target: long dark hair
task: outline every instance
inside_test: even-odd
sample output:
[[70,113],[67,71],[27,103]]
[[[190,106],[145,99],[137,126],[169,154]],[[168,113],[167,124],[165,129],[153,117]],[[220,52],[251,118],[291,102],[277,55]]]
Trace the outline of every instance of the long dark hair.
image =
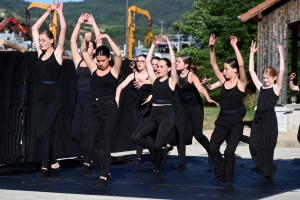
[[112,68],[114,65],[114,61],[112,57],[110,53],[110,51],[108,47],[103,45],[104,46],[100,46],[96,49],[95,56],[107,56],[105,57],[109,58],[111,57],[110,61],[109,59],[109,64]]

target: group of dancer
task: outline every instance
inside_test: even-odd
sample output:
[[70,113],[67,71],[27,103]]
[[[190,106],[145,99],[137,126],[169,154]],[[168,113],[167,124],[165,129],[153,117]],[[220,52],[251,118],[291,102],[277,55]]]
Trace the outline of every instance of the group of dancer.
[[[169,139],[176,129],[176,137],[179,161],[176,165],[172,166],[173,169],[186,169],[185,152],[185,133],[189,121],[191,122],[193,135],[208,153],[209,165],[214,165],[216,184],[224,183],[226,189],[233,189],[233,179],[236,149],[243,134],[243,118],[245,114],[243,99],[245,95],[247,80],[242,56],[237,45],[238,40],[235,36],[230,36],[230,43],[235,53],[236,57],[227,60],[224,64],[224,70],[220,71],[216,59],[215,50],[216,36],[212,34],[209,40],[211,66],[218,80],[217,84],[221,87],[219,103],[211,99],[207,91],[191,68],[193,59],[188,55],[181,55],[176,59],[171,43],[166,36],[160,35],[156,36],[147,55],[138,55],[133,65],[133,72],[118,86],[118,81],[121,69],[122,59],[120,49],[107,34],[101,34],[92,15],[87,13],[81,14],[74,29],[71,40],[71,50],[78,80],[78,90],[77,101],[73,116],[72,136],[84,154],[84,164],[80,171],[88,172],[92,161],[98,168],[101,176],[93,183],[100,187],[106,186],[111,176],[109,169],[111,157],[110,150],[110,139],[119,120],[119,104],[121,92],[127,85],[132,84],[130,94],[134,99],[135,104],[133,118],[135,130],[132,134],[131,141],[138,146],[135,164],[141,164],[142,149],[149,149],[154,166],[154,177],[160,177],[159,172],[161,164],[172,147],[169,143]],[[35,107],[36,126],[37,135],[39,139],[42,162],[40,177],[45,178],[52,173],[60,170],[50,138],[50,131],[60,110],[62,93],[57,81],[59,77],[65,40],[66,24],[63,14],[63,3],[52,4],[46,12],[35,24],[32,28],[32,34],[38,54],[37,66],[38,70],[38,89]],[[256,172],[264,177],[260,181],[273,181],[277,166],[272,162],[278,134],[277,120],[274,108],[282,87],[284,67],[283,52],[282,47],[278,45],[280,64],[278,76],[274,67],[268,67],[263,70],[263,83],[258,79],[254,69],[254,55],[257,50],[256,43],[252,42],[250,49],[249,71],[252,79],[259,93],[256,113],[253,121],[249,143],[249,147]],[[200,92],[208,102],[220,107],[220,112],[215,122],[215,127],[210,140],[202,132],[204,116]],[[57,10],[60,20],[60,33],[57,47],[51,31],[45,31],[39,34],[38,30],[52,10]],[[91,39],[92,33],[86,33],[80,48],[81,56],[78,52],[77,41],[81,24],[89,24],[93,27],[96,38],[95,42]],[[155,47],[162,42],[166,42],[170,50],[170,59],[164,58],[152,57]],[[178,93],[180,101],[178,108],[174,108],[172,101],[176,89]],[[110,49],[102,44],[103,39],[107,40],[114,54],[114,60],[110,53]],[[223,157],[219,148],[226,139],[227,145]],[[295,77],[291,74],[290,81]]]

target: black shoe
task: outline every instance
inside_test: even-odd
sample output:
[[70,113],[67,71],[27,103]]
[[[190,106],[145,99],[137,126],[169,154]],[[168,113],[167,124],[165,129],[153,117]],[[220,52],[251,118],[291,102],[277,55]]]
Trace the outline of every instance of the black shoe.
[[222,176],[218,177],[217,177],[215,181],[215,184],[218,185],[221,183],[223,183],[224,179],[224,177]]
[[225,185],[224,189],[225,188],[227,190],[233,190],[235,188],[231,185]]
[[137,159],[133,162],[137,165],[141,165],[141,158],[136,158]]
[[258,180],[258,182],[263,183],[268,183],[273,181],[273,180],[270,176],[266,176]]
[[178,163],[170,168],[174,169],[185,169],[186,167],[186,163]]
[[109,173],[107,176],[107,180],[108,180],[112,179],[112,175]]
[[90,166],[89,166],[85,164],[84,163],[80,170],[81,173],[85,173],[90,171]]
[[154,178],[156,179],[160,179],[161,177],[159,171],[155,170],[154,171]]
[[40,175],[39,177],[42,178],[47,178],[48,176],[48,170],[42,169],[41,168]]
[[277,169],[277,165],[273,164],[272,171],[272,173],[270,177],[273,181],[274,177],[274,176]]
[[208,166],[212,167],[214,165],[213,160],[211,154],[208,154]]
[[60,166],[57,168],[52,168],[51,166],[50,170],[50,174],[61,171],[61,167]]
[[107,180],[99,178],[99,179],[96,180],[93,184],[99,187],[103,187],[107,186]]

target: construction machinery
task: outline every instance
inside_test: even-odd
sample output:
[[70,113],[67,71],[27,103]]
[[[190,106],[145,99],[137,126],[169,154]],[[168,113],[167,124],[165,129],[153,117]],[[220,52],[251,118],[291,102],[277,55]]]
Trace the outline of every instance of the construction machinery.
[[[44,4],[36,2],[32,2],[27,8],[25,12],[25,14],[26,24],[30,25],[30,15],[29,10],[33,8],[40,8],[46,10],[52,5],[48,4]],[[49,25],[49,29],[53,34],[55,40],[57,39],[57,35],[58,23],[57,11],[55,9],[52,15],[52,21]],[[50,17],[51,19],[51,14]]]
[[147,27],[148,33],[144,40],[145,43],[149,43],[153,41],[154,39],[152,31],[152,20],[148,11],[146,10],[141,9],[135,6],[131,6],[129,7],[128,8],[128,38],[127,51],[127,55],[128,59],[132,59],[133,55],[133,48],[135,41],[134,37],[135,25],[133,21],[133,13],[137,13],[143,15],[147,18],[148,22],[148,29]]
[[32,41],[31,37],[30,36],[25,29],[19,22],[16,18],[12,17],[8,17],[4,19],[0,24],[0,31],[3,30],[4,27],[10,22],[11,22],[18,27],[29,40]]

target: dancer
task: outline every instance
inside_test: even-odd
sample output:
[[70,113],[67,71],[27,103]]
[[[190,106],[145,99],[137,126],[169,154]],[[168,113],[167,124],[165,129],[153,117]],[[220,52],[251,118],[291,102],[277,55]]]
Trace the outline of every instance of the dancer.
[[[222,85],[220,95],[220,112],[215,122],[215,128],[212,134],[210,142],[210,152],[212,156],[215,168],[216,184],[225,183],[225,189],[233,189],[232,182],[233,184],[233,175],[235,159],[235,151],[243,131],[243,123],[241,114],[239,112],[245,92],[247,81],[245,72],[243,59],[237,46],[237,38],[233,36],[230,37],[231,42],[230,42],[235,52],[236,58],[232,58],[225,61],[223,73],[219,70],[216,59],[214,46],[217,40],[214,34],[212,34],[209,41],[210,51],[210,62],[214,72],[219,81]],[[220,152],[220,146],[229,135],[230,137],[224,153],[225,161]]]
[[283,50],[281,45],[277,46],[279,52],[280,58],[279,72],[277,77],[276,70],[272,67],[265,68],[262,72],[263,79],[263,83],[260,82],[254,70],[254,55],[258,48],[256,48],[256,42],[252,41],[250,49],[249,67],[249,71],[253,82],[260,93],[259,94],[257,103],[257,107],[253,122],[252,122],[249,147],[253,162],[256,166],[256,172],[264,177],[259,181],[272,181],[277,167],[273,162],[274,150],[276,146],[278,134],[278,128],[276,114],[274,108],[279,97],[282,86],[284,71],[284,65]]
[[[210,82],[211,78],[206,78],[206,76],[203,76],[201,79],[201,83],[206,85],[205,86],[210,90],[213,90],[219,87],[221,87],[221,83],[218,81],[212,84],[209,84],[209,80]],[[244,118],[246,114],[246,108],[243,102],[241,106],[239,109],[239,111],[242,116],[242,118]],[[246,135],[243,135],[242,133],[240,140],[241,141],[247,144],[249,144],[249,139],[250,137]],[[229,135],[226,139],[227,144],[229,140]]]
[[[90,81],[91,77],[91,73],[86,63],[82,58],[78,51],[77,41],[81,25],[85,23],[92,25],[95,35],[99,35],[100,32],[94,19],[92,15],[85,13],[80,16],[71,36],[70,44],[72,55],[73,60],[75,67],[75,71],[77,78],[77,83],[78,87],[77,92],[77,98],[76,103],[73,114],[72,127],[72,136],[77,144],[81,151],[84,152],[84,141],[87,129],[87,124],[90,116],[91,106],[90,101],[91,103]],[[90,161],[87,155],[84,153],[83,157],[84,161],[83,165],[80,172],[88,172],[90,168]],[[94,41],[90,41],[88,45],[88,53],[93,60],[96,47],[96,43]]]
[[[159,178],[159,170],[162,159],[163,149],[162,149],[164,145],[166,140],[174,127],[175,121],[175,117],[171,102],[178,78],[176,70],[176,64],[175,55],[173,51],[172,46],[170,42],[166,36],[158,35],[152,44],[147,56],[146,61],[146,65],[149,77],[152,84],[152,93],[153,97],[151,96],[143,103],[146,104],[149,102],[151,97],[152,97],[152,108],[150,116],[141,124],[139,124],[138,128],[134,132],[130,140],[134,143],[142,146],[153,151],[155,155],[154,166],[154,171],[155,177]],[[158,77],[155,74],[153,68],[151,64],[151,58],[154,51],[155,45],[159,44],[161,39],[165,39],[170,49],[170,60],[162,57],[158,63],[157,72]],[[155,142],[153,143],[145,138],[154,131],[157,130]],[[168,72],[171,72],[171,77],[168,76]]]
[[[134,72],[127,76],[127,78],[117,87],[116,94],[116,101],[119,106],[119,101],[121,92],[128,84],[132,82],[132,88],[130,92],[130,94],[134,99],[134,104],[133,119],[134,131],[137,127],[139,123],[140,124],[144,121],[146,120],[150,113],[151,107],[150,105],[144,104],[142,103],[146,101],[146,100],[151,94],[151,90],[152,86],[150,80],[148,84],[144,84],[144,80],[149,80],[149,76],[147,72],[146,65],[146,54],[142,54],[137,57],[137,72]],[[141,163],[141,158],[143,150],[143,146],[137,145],[136,157],[135,164],[140,165]]]
[[[120,75],[122,61],[120,49],[107,34],[103,34],[97,35],[97,41],[106,38],[115,55],[113,60],[108,47],[104,46],[99,46],[96,50],[95,56],[96,56],[97,63],[91,58],[88,52],[88,45],[91,38],[91,33],[86,34],[81,46],[81,50],[83,58],[91,72],[92,75],[90,84],[91,90],[91,114],[88,125],[84,148],[85,152],[100,170],[100,178],[95,181],[94,184],[100,187],[107,186],[107,180],[110,176],[109,169],[111,159],[110,148],[110,140],[118,121],[119,115],[119,111],[115,99],[115,93],[119,75]],[[95,148],[96,144],[99,145],[99,151]]]
[[[289,86],[292,91],[300,91],[299,87],[300,89],[300,86],[298,85],[294,85],[293,81],[294,77],[295,79],[296,73],[292,73],[289,78],[290,79],[289,82]],[[300,143],[300,125],[299,125],[297,137],[297,139]]]
[[[206,150],[210,158],[209,146],[209,142],[207,138],[203,133],[203,123],[204,115],[203,108],[198,101],[196,96],[196,92],[200,93],[206,98],[209,103],[212,103],[218,106],[218,103],[212,100],[205,89],[200,82],[197,76],[191,70],[192,60],[190,56],[186,55],[180,55],[177,59],[176,66],[176,70],[181,73],[177,76],[179,76],[179,80],[176,86],[179,95],[180,101],[180,107],[178,113],[176,113],[176,128],[178,132],[177,144],[179,159],[179,163],[172,167],[173,169],[182,168],[186,168],[185,153],[185,134],[187,126],[189,121],[191,121],[193,135],[196,139]],[[212,161],[208,163],[212,166]]]
[[[61,66],[63,62],[63,56],[66,28],[66,24],[63,13],[63,3],[58,3],[56,4],[52,4],[36,23],[32,27],[32,34],[34,42],[38,55],[37,67],[38,73],[38,78],[37,97],[34,108],[36,127],[36,133],[40,143],[40,151],[42,163],[40,178],[47,178],[47,176],[53,172],[60,171],[60,166],[57,160],[53,145],[51,141],[51,129],[60,111],[62,98],[62,92],[60,87],[57,82],[60,75]],[[49,30],[43,31],[40,35],[38,31],[42,24],[53,10],[56,10],[60,19],[60,34],[56,49],[55,46],[55,39],[52,33]],[[49,159],[51,166],[49,171],[48,163]]]

